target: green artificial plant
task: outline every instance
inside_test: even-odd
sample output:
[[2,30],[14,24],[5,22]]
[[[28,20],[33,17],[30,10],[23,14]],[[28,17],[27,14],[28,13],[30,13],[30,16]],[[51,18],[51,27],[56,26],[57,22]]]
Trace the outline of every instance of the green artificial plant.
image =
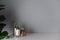
[[[3,23],[5,20],[6,19],[4,15],[0,15],[0,40],[6,38],[8,36],[8,32],[6,31],[2,31],[3,29],[6,25],[7,24]],[[0,5],[0,11],[6,8],[3,8],[6,6],[4,5]]]
[[0,7],[0,11],[6,8],[3,7],[6,5],[1,4]]
[[20,25],[18,23],[14,23],[14,28],[19,29],[20,29]]

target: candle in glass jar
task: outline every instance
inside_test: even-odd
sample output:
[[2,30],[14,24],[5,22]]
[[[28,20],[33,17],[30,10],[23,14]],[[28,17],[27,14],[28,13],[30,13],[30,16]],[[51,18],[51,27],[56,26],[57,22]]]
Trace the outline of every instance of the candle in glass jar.
[[20,30],[15,28],[14,29],[14,36],[20,36]]
[[20,36],[20,30],[18,29],[16,29],[16,36]]

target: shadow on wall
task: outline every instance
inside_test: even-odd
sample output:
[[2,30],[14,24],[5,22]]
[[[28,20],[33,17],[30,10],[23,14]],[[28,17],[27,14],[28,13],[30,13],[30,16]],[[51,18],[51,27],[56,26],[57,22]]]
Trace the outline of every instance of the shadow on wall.
[[13,26],[14,22],[13,24],[14,18],[15,20],[13,13],[14,15],[14,12],[13,7],[10,6],[12,5],[8,6],[7,12],[5,14],[7,15],[5,15],[7,19],[7,25],[10,26],[6,29],[8,30],[10,35],[13,34]]
[[[31,28],[33,27],[29,24],[28,26],[26,23],[21,22],[21,20],[18,21],[19,18],[17,16],[19,15],[17,15],[15,7],[12,5],[8,8],[10,9],[8,11],[9,15],[8,13],[9,19],[11,22],[12,27],[11,27],[13,30],[13,26],[14,22],[16,22],[23,25],[21,27],[25,28],[25,31],[28,32],[33,33],[35,31]],[[13,31],[12,32],[13,34]]]
[[29,23],[29,25],[28,27],[25,22],[25,25],[23,22],[21,27],[25,28],[25,31],[31,33],[35,32],[34,31],[31,27],[32,27]]
[[[27,23],[25,23],[21,21],[21,18],[23,21],[24,19],[22,19],[22,17],[23,15],[20,15],[21,11],[23,9],[19,10],[20,9],[20,6],[18,6],[19,4],[18,4],[18,0],[17,1],[16,0],[10,0],[10,3],[11,5],[9,6],[9,15],[12,15],[10,16],[11,19],[10,19],[12,21],[12,25],[13,25],[14,21],[18,22],[19,24],[21,23],[23,28],[24,27],[25,28],[26,32],[33,32],[34,30],[33,30],[33,27],[30,24]],[[27,21],[26,19],[25,21]],[[18,7],[19,7],[19,8]],[[19,11],[20,11],[20,12]],[[23,12],[24,12],[24,11]]]

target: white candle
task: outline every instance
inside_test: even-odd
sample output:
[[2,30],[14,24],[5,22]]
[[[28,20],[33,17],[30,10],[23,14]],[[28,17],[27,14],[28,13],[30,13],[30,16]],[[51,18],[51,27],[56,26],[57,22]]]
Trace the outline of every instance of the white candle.
[[20,36],[20,30],[18,29],[16,29],[16,36]]
[[16,36],[20,36],[20,30],[15,28],[14,29],[14,35]]

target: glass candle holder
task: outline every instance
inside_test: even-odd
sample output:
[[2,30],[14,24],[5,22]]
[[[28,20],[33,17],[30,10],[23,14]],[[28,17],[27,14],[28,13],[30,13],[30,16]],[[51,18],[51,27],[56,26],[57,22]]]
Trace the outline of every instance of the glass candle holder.
[[14,34],[15,38],[16,36],[20,36],[20,29],[14,28]]

